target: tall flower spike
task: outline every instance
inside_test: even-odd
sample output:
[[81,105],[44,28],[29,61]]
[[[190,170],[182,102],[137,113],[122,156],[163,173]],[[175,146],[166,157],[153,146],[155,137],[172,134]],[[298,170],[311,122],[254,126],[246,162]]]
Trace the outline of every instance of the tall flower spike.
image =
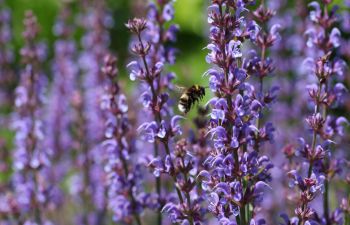
[[46,132],[49,134],[45,141],[47,148],[51,150],[53,155],[52,166],[53,167],[50,179],[59,186],[65,177],[72,170],[72,151],[74,148],[73,132],[72,131],[74,116],[74,111],[72,105],[73,96],[77,85],[76,84],[78,72],[78,68],[75,62],[77,57],[76,50],[76,46],[74,41],[70,40],[73,37],[74,27],[69,25],[69,21],[72,17],[72,13],[69,9],[69,5],[64,5],[54,27],[54,31],[58,39],[55,43],[55,54],[52,68],[53,80],[46,109]]
[[280,38],[279,32],[280,26],[279,24],[273,24],[270,29],[268,29],[269,23],[268,23],[273,17],[276,12],[266,6],[265,5],[265,1],[262,1],[260,6],[253,13],[258,23],[261,28],[257,34],[256,38],[255,43],[259,49],[259,53],[253,50],[250,54],[251,58],[247,60],[245,66],[248,73],[256,77],[258,81],[259,85],[257,95],[258,100],[262,105],[262,109],[259,116],[256,121],[256,126],[258,130],[254,139],[255,150],[259,151],[263,143],[268,141],[273,143],[273,134],[274,128],[272,123],[265,123],[265,125],[262,124],[263,114],[263,108],[268,109],[276,99],[276,93],[279,87],[273,87],[267,91],[264,90],[264,80],[272,76],[272,72],[274,71],[274,67],[273,60],[268,56],[269,48],[273,46]]
[[107,155],[106,160],[105,171],[107,175],[108,197],[108,204],[112,211],[114,220],[128,222],[132,216],[138,225],[141,225],[140,215],[143,203],[142,204],[140,196],[141,173],[139,163],[133,163],[133,154],[135,151],[133,136],[130,135],[130,126],[128,118],[128,106],[126,102],[126,97],[121,93],[116,77],[118,72],[116,66],[116,58],[111,55],[107,55],[104,61],[104,65],[102,71],[106,78],[105,92],[102,98],[101,107],[106,115],[105,139],[102,144]]
[[[268,157],[261,154],[265,142],[274,143],[274,134],[275,128],[272,122],[268,122],[272,118],[266,118],[267,111],[271,110],[272,106],[276,99],[279,87],[275,86],[271,87],[266,87],[265,83],[271,83],[271,78],[275,69],[274,61],[269,55],[271,49],[281,38],[279,32],[281,28],[280,24],[273,23],[273,18],[276,13],[274,10],[269,7],[270,1],[261,1],[259,7],[252,13],[254,16],[260,29],[257,29],[256,36],[253,41],[257,48],[257,50],[251,50],[249,58],[245,61],[244,66],[248,74],[253,76],[253,80],[255,78],[257,83],[255,92],[257,100],[261,103],[261,108],[258,116],[255,121],[256,127],[255,135],[252,138],[253,149],[262,157]],[[250,208],[248,205],[248,214],[253,213],[256,205],[253,204],[250,212],[249,212]],[[269,156],[273,151],[273,147],[269,146]],[[262,192],[259,197],[263,197]]]
[[19,85],[16,90],[16,98],[15,100],[16,112],[13,126],[16,132],[13,165],[14,169],[13,180],[14,189],[17,200],[19,217],[17,223],[45,223],[44,213],[48,209],[44,206],[49,204],[54,196],[54,190],[56,187],[50,183],[50,158],[51,154],[44,146],[45,135],[43,129],[42,115],[43,95],[43,74],[39,69],[40,59],[42,59],[42,46],[36,42],[39,30],[36,18],[31,11],[26,12],[24,21],[25,29],[23,33],[25,44],[21,51],[22,61],[25,66],[21,74],[21,80]]
[[110,42],[110,38],[108,32],[108,28],[114,23],[107,11],[106,2],[103,0],[92,0],[83,5],[83,14],[80,21],[84,29],[85,33],[81,40],[81,44],[83,48],[79,58],[79,68],[82,73],[82,93],[78,96],[77,107],[79,115],[84,117],[80,122],[82,135],[79,137],[83,140],[79,140],[82,144],[79,152],[78,163],[81,169],[77,179],[82,180],[83,185],[78,188],[81,199],[83,212],[80,219],[80,224],[93,223],[102,223],[106,216],[107,204],[105,182],[105,174],[103,170],[104,159],[105,155],[101,144],[104,139],[104,130],[105,118],[100,106],[101,97],[103,93],[104,76],[101,71],[104,56],[108,53],[107,49]]
[[[306,122],[312,132],[312,140],[310,145],[303,138],[299,138],[300,146],[295,153],[300,156],[308,163],[308,172],[306,176],[302,178],[301,172],[293,170],[289,174],[292,186],[297,185],[300,192],[300,197],[299,204],[295,211],[298,222],[292,223],[301,225],[316,223],[335,224],[340,224],[342,218],[338,215],[340,210],[330,211],[329,202],[329,190],[330,180],[341,171],[341,160],[335,158],[335,152],[330,148],[334,143],[335,138],[343,135],[341,127],[347,124],[347,120],[343,117],[330,116],[331,108],[335,107],[341,103],[342,97],[346,90],[342,84],[337,82],[342,79],[344,67],[344,62],[336,56],[336,48],[339,47],[340,35],[339,31],[335,26],[336,19],[335,8],[330,11],[327,10],[332,1],[323,1],[322,6],[317,2],[313,2],[309,4],[310,10],[310,19],[313,23],[306,32],[308,38],[307,44],[313,51],[313,57],[307,58],[304,64],[307,68],[308,75],[314,79],[318,84],[309,85],[308,91],[313,107],[313,114],[306,119]],[[317,196],[323,194],[323,216],[315,209],[311,208],[311,203]],[[338,93],[337,87],[342,87],[341,94],[335,94]]]
[[256,93],[254,87],[247,82],[248,76],[254,74],[243,65],[246,60],[243,56],[242,45],[248,40],[255,42],[260,28],[254,20],[248,20],[245,14],[250,3],[231,1],[213,1],[208,9],[209,13],[208,21],[211,26],[210,31],[210,37],[211,43],[206,47],[209,51],[206,61],[213,66],[205,73],[209,77],[209,85],[212,91],[216,96],[208,102],[212,109],[209,122],[208,133],[214,145],[214,148],[204,163],[208,169],[201,172],[198,176],[202,183],[203,190],[209,192],[209,209],[217,218],[221,224],[235,224],[244,225],[249,223],[263,223],[262,219],[258,222],[253,219],[255,212],[252,213],[252,206],[258,205],[262,199],[264,187],[268,187],[267,183],[270,179],[269,170],[273,167],[267,156],[259,156],[258,152],[254,149],[256,134],[259,130],[254,124],[260,114],[263,104]]
[[[128,66],[131,71],[130,76],[130,80],[137,80],[144,84],[142,99],[146,110],[151,113],[153,119],[140,125],[139,130],[144,140],[154,144],[154,153],[149,162],[148,166],[152,169],[157,180],[156,188],[160,204],[158,209],[168,213],[173,223],[186,223],[193,224],[201,220],[198,214],[199,205],[194,194],[193,180],[189,173],[192,169],[191,164],[192,159],[187,155],[181,154],[181,158],[174,154],[174,150],[173,141],[175,137],[182,133],[178,124],[182,116],[174,116],[169,106],[169,92],[172,88],[171,81],[174,77],[173,73],[166,74],[163,68],[167,64],[172,64],[175,60],[175,51],[170,44],[176,40],[176,33],[179,28],[175,25],[165,26],[173,17],[173,1],[159,1],[155,4],[150,4],[147,23],[144,19],[134,19],[130,20],[127,26],[135,35],[136,40],[131,50],[140,59],[130,62]],[[177,194],[177,201],[173,198],[167,198],[162,193],[160,178],[161,174],[166,174],[171,177]],[[162,224],[161,211],[159,211],[157,224]],[[160,151],[161,149],[165,152],[166,157],[160,157],[165,154]],[[181,160],[185,160],[184,164]]]
[[[304,18],[307,17],[307,2],[300,0],[289,2],[286,0],[270,0],[265,2],[265,7],[272,8],[276,13],[269,21],[269,26],[262,29],[266,29],[276,24],[281,24],[281,40],[276,42],[267,52],[272,59],[275,66],[273,74],[277,74],[271,80],[273,84],[278,84],[279,88],[278,93],[278,101],[275,101],[273,105],[266,114],[273,123],[276,128],[274,139],[273,148],[269,149],[269,155],[271,159],[279,168],[281,172],[273,174],[273,180],[271,184],[274,190],[267,198],[275,200],[271,201],[266,201],[264,205],[263,210],[271,216],[270,220],[280,221],[279,214],[283,211],[290,210],[289,206],[284,203],[292,201],[294,205],[299,193],[288,187],[288,177],[284,175],[292,170],[298,170],[301,166],[300,161],[296,160],[295,152],[297,146],[290,143],[291,137],[295,140],[295,135],[304,136],[308,134],[308,131],[304,129],[304,120],[299,118],[304,118],[308,105],[308,95],[305,91],[305,83],[309,83],[309,78],[305,76],[301,66],[305,56],[309,53],[309,49],[306,47],[304,31],[306,30],[306,24]],[[264,87],[269,83],[269,78],[267,77]],[[281,192],[285,193],[283,198]],[[281,166],[280,162],[283,162]]]
[[[13,87],[15,82],[16,82],[15,77],[14,71],[12,67],[14,62],[15,57],[13,51],[13,47],[11,43],[12,37],[12,29],[10,24],[12,19],[11,10],[5,7],[1,7],[0,12],[0,75],[0,88],[1,86],[0,95],[2,105],[7,105],[12,103],[13,97],[11,88]],[[0,1],[0,4],[4,4],[3,1]]]

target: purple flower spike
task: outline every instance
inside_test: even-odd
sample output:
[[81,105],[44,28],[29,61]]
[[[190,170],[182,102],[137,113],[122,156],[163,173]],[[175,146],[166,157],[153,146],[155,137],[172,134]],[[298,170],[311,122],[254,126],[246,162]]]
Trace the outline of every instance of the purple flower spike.
[[[38,49],[42,47],[37,42],[39,28],[36,18],[31,11],[27,11],[24,20],[25,29],[23,33],[25,44],[21,50],[22,60],[24,67],[21,74],[21,80],[16,92],[18,94],[16,98],[16,111],[13,126],[16,132],[15,139],[15,148],[13,151],[14,162],[13,188],[16,198],[14,199],[17,209],[12,213],[16,213],[17,217],[21,217],[26,224],[30,221],[36,224],[46,221],[45,215],[49,210],[44,208],[46,204],[58,205],[59,201],[54,201],[58,198],[59,191],[56,186],[55,182],[52,178],[51,161],[52,153],[49,149],[45,148],[44,141],[46,136],[43,130],[42,114],[43,100],[43,94],[45,82],[44,76],[39,69],[40,59],[38,53]],[[30,209],[35,209],[35,213],[30,213]]]
[[[281,27],[277,24],[271,28],[267,36],[259,24],[253,20],[248,19],[248,4],[244,1],[221,1],[213,0],[211,5],[208,9],[209,13],[208,21],[211,26],[210,31],[210,42],[206,47],[209,51],[206,61],[213,66],[203,75],[209,75],[209,86],[216,96],[207,103],[211,107],[210,120],[207,134],[213,142],[214,148],[203,164],[206,168],[198,178],[202,183],[203,190],[210,192],[209,210],[216,216],[220,224],[247,224],[255,219],[246,215],[251,213],[245,209],[252,205],[251,210],[262,202],[263,194],[259,187],[271,179],[269,172],[272,166],[267,157],[262,157],[259,161],[258,152],[263,142],[272,141],[274,129],[270,122],[263,126],[255,123],[261,118],[263,109],[272,102],[274,97],[272,92],[265,95],[261,91],[257,92],[255,87],[248,82],[248,78],[255,74],[262,79],[274,70],[271,59],[260,59],[254,53],[251,59],[246,59],[243,49],[245,42],[251,41],[259,46],[270,47],[280,38],[278,31]],[[251,180],[252,176],[257,178]]]
[[[172,43],[176,41],[176,37],[179,27],[171,22],[174,17],[174,10],[173,5],[174,1],[170,0],[160,0],[150,4],[147,19],[137,18],[130,20],[126,25],[129,30],[135,35],[135,41],[132,43],[131,52],[138,58],[127,65],[130,71],[130,80],[140,82],[140,88],[143,92],[141,96],[145,114],[143,114],[142,123],[138,129],[142,139],[153,144],[154,154],[148,157],[148,166],[156,177],[155,187],[158,197],[159,206],[157,209],[157,223],[162,225],[162,217],[161,213],[167,213],[172,223],[187,224],[192,225],[200,223],[202,219],[200,213],[204,211],[200,203],[202,201],[201,196],[197,194],[197,190],[193,177],[198,172],[195,167],[198,163],[190,152],[187,141],[179,138],[182,133],[180,122],[184,117],[178,115],[174,115],[171,107],[172,101],[169,100],[170,93],[174,87],[172,83],[175,74],[164,71],[167,67],[175,62],[175,54],[177,51],[172,47]],[[170,177],[176,190],[177,199],[173,198],[169,199],[170,193],[165,193],[161,186],[161,180],[165,177]]]
[[[340,161],[335,157],[337,145],[334,141],[337,137],[338,141],[344,133],[343,126],[347,124],[347,120],[342,117],[336,117],[331,114],[331,108],[337,107],[341,102],[342,94],[345,90],[343,84],[338,82],[342,77],[344,70],[342,64],[342,60],[338,58],[336,50],[340,45],[341,41],[341,31],[334,25],[337,19],[335,11],[336,7],[329,11],[329,6],[333,0],[324,0],[321,5],[317,2],[313,2],[308,5],[311,9],[309,15],[312,23],[307,29],[306,34],[308,37],[307,46],[311,48],[313,52],[313,57],[309,57],[304,60],[304,64],[307,74],[315,83],[307,86],[307,90],[313,107],[312,114],[305,121],[312,133],[312,138],[299,138],[300,147],[296,149],[296,156],[302,158],[308,165],[307,173],[293,169],[287,174],[291,178],[290,187],[298,186],[299,192],[299,197],[295,211],[297,222],[290,220],[284,215],[285,224],[338,224],[332,216],[329,205],[329,185],[331,181],[336,175],[340,175]],[[312,208],[316,197],[322,195],[323,201],[323,215],[320,215],[317,209]],[[332,143],[332,150],[329,149]]]
[[131,163],[131,157],[135,152],[135,146],[131,143],[130,134],[130,126],[128,118],[128,112],[125,97],[120,91],[119,83],[114,79],[117,77],[116,58],[108,54],[105,58],[102,70],[106,78],[105,93],[104,98],[108,99],[107,106],[103,108],[106,115],[107,120],[112,122],[107,122],[105,139],[102,144],[105,148],[107,154],[105,167],[105,171],[107,179],[108,193],[108,204],[114,215],[114,221],[129,221],[131,216],[140,225],[141,223],[140,213],[144,204],[143,198],[138,197],[144,195],[141,191],[140,185],[142,180],[139,163]]

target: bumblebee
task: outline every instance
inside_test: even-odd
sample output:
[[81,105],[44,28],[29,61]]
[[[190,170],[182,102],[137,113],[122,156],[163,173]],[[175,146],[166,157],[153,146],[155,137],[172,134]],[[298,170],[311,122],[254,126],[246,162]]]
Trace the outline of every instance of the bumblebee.
[[199,101],[202,100],[205,95],[205,87],[203,87],[199,85],[194,85],[184,91],[179,100],[178,107],[179,111],[185,114],[189,112],[194,104]]

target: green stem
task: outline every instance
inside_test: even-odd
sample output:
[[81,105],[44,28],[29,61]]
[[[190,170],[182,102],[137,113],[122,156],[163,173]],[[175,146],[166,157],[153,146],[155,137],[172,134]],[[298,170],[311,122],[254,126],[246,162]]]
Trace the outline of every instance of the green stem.
[[[256,128],[259,130],[261,126],[261,113],[259,113],[259,115],[256,121]],[[256,137],[257,143],[255,145],[255,150],[259,152],[259,145],[258,141],[259,137],[259,131],[256,132]],[[262,96],[263,92],[263,79],[261,76],[259,80],[260,82],[260,93]],[[263,50],[262,56],[264,56],[265,52],[264,47]]]
[[309,168],[308,171],[308,178],[310,178],[312,174],[313,164],[313,162],[310,162]]
[[241,222],[240,215],[237,215],[236,220],[239,225],[241,225]]
[[[36,119],[35,111],[38,106],[39,101],[36,95],[35,89],[35,85],[37,81],[37,77],[35,71],[34,72],[32,68],[29,72],[30,72],[29,81],[30,83],[28,88],[29,96],[29,101],[27,105],[29,111],[29,115],[32,120],[35,121]],[[28,143],[27,148],[29,151],[30,157],[33,157],[33,154],[37,145],[38,141],[35,135],[35,127],[36,126],[32,125],[29,132],[27,143]],[[41,216],[40,206],[34,194],[32,198],[32,205],[31,203],[33,217],[35,221],[40,225],[42,221]],[[28,172],[24,171],[25,180],[26,179],[28,179],[28,174],[34,177],[29,177],[29,179],[33,179],[35,187],[35,191],[37,191],[38,187],[38,180],[37,176],[39,171],[38,169],[33,169]],[[33,63],[32,66],[34,67]]]
[[[125,176],[127,177],[129,176],[129,172],[128,163],[122,154],[120,154],[120,158],[123,166]],[[133,187],[131,186],[128,191],[129,196],[131,200],[132,205],[134,206],[136,205],[136,201],[133,195],[132,189]],[[140,225],[142,225],[140,217],[138,213],[136,212],[137,213],[133,213],[133,215],[137,224]],[[120,146],[124,146],[123,145],[121,140],[117,138]],[[119,137],[122,135],[118,135]]]
[[[174,182],[174,184],[179,200],[181,204],[184,204],[184,200],[180,189],[179,189],[177,185],[178,183],[177,178],[175,174],[172,174],[171,176]],[[170,164],[172,168],[175,168],[173,162],[171,158],[170,150],[169,147],[168,142],[167,140],[162,142],[166,151],[166,153],[169,158]],[[189,218],[190,225],[194,225],[193,220],[193,218]],[[188,198],[190,197],[188,196],[187,196]]]
[[[191,214],[191,210],[192,212],[191,207],[191,202],[189,193],[186,193],[185,195],[186,197],[189,210],[190,214]],[[188,217],[190,225],[194,225],[194,221],[192,216],[193,215],[188,215]]]
[[[316,146],[317,136],[317,131],[314,130],[313,132],[313,136],[312,141],[311,151],[314,152]],[[308,173],[308,178],[310,178],[312,173],[313,165],[313,161],[314,160],[310,159],[310,163]],[[323,84],[319,83],[318,88],[317,99],[321,98],[320,97],[322,85]],[[319,112],[319,109],[320,107],[318,103],[318,99],[317,101],[315,110],[315,114]]]
[[40,207],[41,206],[37,205],[35,206],[34,207],[34,215],[36,223],[40,224],[42,223],[41,214]]
[[[175,187],[180,203],[183,204],[184,202],[180,189],[177,186],[177,179],[176,175],[171,175],[173,179]],[[170,150],[168,144],[168,142],[166,141],[163,142],[166,152],[167,156],[168,155],[170,163],[172,168],[175,168],[173,162],[171,158]]]
[[[325,189],[323,199],[323,203],[324,213],[327,225],[329,224],[329,184],[328,175],[329,161],[327,155],[325,159],[326,171],[326,178],[324,184]],[[327,105],[324,105],[322,115],[322,116],[325,120],[327,116]],[[328,90],[328,83],[326,80],[325,85],[325,91],[327,94]]]
[[324,188],[325,188],[323,201],[324,213],[326,221],[326,224],[328,225],[329,223],[329,203],[328,199],[329,195],[329,186],[328,177],[326,177],[324,184]]
[[[156,189],[159,200],[161,199],[161,177],[159,176],[157,177],[156,178]],[[157,223],[158,225],[162,225],[162,214],[161,209],[162,211],[162,205],[161,205],[158,210],[157,215]],[[157,142],[154,142],[154,156],[157,157],[158,157],[159,153],[158,145]]]
[[[317,133],[315,130],[313,133],[312,145],[311,149],[312,149],[313,152],[314,150],[316,145]],[[308,174],[308,178],[310,178],[312,174],[313,165],[313,161],[311,158],[310,160]]]
[[[159,176],[160,177],[156,177],[156,189],[158,197],[161,198],[161,177]],[[158,225],[162,225],[162,214],[161,209],[162,211],[162,207],[163,206],[159,207],[157,214],[157,223]]]
[[[320,106],[318,102],[320,97],[322,85],[320,81],[318,85],[317,100],[314,114],[319,113]],[[317,135],[317,131],[314,130],[313,133],[313,135],[312,142],[311,150],[313,153],[316,147]],[[310,178],[312,174],[313,166],[313,159],[308,159],[310,160],[309,165],[308,174],[308,178]],[[301,218],[298,223],[298,225],[304,224],[304,218]],[[302,208],[304,211],[307,206],[307,203],[304,203],[302,206]]]
[[[186,191],[185,195],[187,202],[188,207],[190,214],[192,214],[191,201],[190,194],[187,192]],[[191,225],[195,224],[194,223],[192,215],[188,215],[188,218]],[[187,183],[188,177],[186,173],[184,171],[183,173],[185,181],[185,183]],[[181,159],[183,166],[185,166],[185,162],[183,158],[181,158]]]
[[247,225],[246,216],[246,209],[244,205],[242,208],[241,206],[241,215],[242,221],[241,225]]
[[250,221],[250,204],[248,204],[250,203],[246,204],[246,208],[247,220],[248,224]]
[[[152,96],[152,100],[153,104],[156,104],[157,100],[157,93],[155,90],[148,65],[144,54],[141,57],[146,71],[146,75],[147,81],[151,89]],[[156,177],[156,190],[159,198],[161,198],[161,177],[159,176],[160,177]],[[159,207],[157,214],[157,223],[158,225],[162,225],[162,213],[161,211],[162,207]],[[161,121],[161,117],[160,113],[154,110],[153,109],[154,116],[156,121],[159,122]],[[157,143],[155,141],[154,146],[154,156],[157,157],[159,156],[159,151]],[[138,34],[138,39],[140,43],[142,49],[145,50],[144,45],[140,34]]]
[[[344,220],[345,223],[343,224],[348,225],[350,224],[350,215],[349,211],[346,211],[345,213]],[[350,201],[350,189],[349,185],[347,185],[346,192],[348,197],[347,198],[348,204]]]

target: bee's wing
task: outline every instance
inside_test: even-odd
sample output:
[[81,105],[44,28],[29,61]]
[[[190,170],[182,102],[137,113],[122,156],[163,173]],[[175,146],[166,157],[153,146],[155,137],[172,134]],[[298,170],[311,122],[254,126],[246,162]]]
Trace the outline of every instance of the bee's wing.
[[181,86],[177,85],[175,85],[175,89],[177,92],[181,92],[181,93],[185,92],[186,88],[186,87]]

